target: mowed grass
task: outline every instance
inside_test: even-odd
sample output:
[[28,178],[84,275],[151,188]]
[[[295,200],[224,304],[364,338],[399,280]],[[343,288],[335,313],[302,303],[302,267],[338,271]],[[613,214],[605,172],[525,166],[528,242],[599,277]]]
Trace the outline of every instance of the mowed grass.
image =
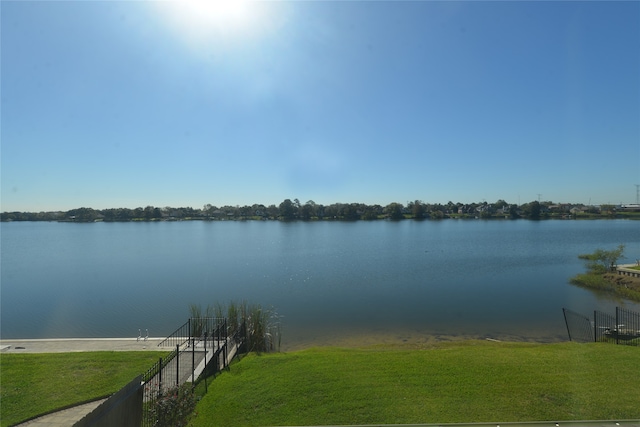
[[357,349],[317,348],[291,353],[248,355],[214,380],[209,382],[209,391],[198,404],[192,426],[247,426],[435,423],[633,419],[640,418],[640,348],[607,344],[560,343],[556,344],[502,343],[483,341],[469,341],[439,345],[425,349],[387,348]]
[[74,353],[21,354],[1,354],[0,359],[0,426],[9,426],[38,415],[56,410],[64,407],[110,395],[147,370],[165,354],[156,352],[80,352]]

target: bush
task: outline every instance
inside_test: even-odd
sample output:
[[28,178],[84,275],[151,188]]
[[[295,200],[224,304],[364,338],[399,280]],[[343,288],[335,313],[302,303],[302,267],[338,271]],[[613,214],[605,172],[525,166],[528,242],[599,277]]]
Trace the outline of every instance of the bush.
[[186,426],[194,414],[197,401],[189,383],[184,384],[173,388],[166,391],[157,398],[149,407],[149,413],[150,417],[154,422],[154,427],[181,427]]

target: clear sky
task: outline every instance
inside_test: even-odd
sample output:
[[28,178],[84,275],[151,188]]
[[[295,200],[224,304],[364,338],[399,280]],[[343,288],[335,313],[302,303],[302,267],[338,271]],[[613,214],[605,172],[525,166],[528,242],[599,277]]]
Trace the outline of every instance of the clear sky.
[[121,1],[26,1],[1,1],[1,211],[38,211],[124,207],[277,204],[286,198],[319,203],[358,202],[383,205],[419,199],[430,203],[495,201],[501,198],[511,203],[541,200],[581,203],[634,203],[640,178],[640,2],[544,2],[338,1],[184,2]]

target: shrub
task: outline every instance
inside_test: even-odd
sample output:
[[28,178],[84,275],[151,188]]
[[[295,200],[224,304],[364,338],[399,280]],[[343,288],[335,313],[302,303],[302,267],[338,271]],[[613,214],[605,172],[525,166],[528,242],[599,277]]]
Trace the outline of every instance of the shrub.
[[189,383],[184,384],[170,389],[161,394],[148,408],[150,417],[154,422],[154,427],[185,427],[193,416],[197,401]]

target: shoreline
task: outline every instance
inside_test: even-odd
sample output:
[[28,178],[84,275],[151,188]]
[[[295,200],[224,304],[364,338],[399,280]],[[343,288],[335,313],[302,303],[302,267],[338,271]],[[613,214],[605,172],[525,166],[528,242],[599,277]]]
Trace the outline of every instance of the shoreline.
[[283,343],[280,352],[293,352],[316,347],[368,348],[401,347],[418,349],[429,348],[444,343],[468,341],[483,341],[504,342],[549,344],[569,341],[568,337],[544,337],[524,336],[508,334],[418,334],[400,334],[388,332],[390,333],[346,335],[331,337],[317,337],[307,340],[298,339],[288,343]]
[[[472,341],[513,342],[548,344],[568,341],[568,338],[554,337],[530,336],[506,334],[422,334],[410,333],[402,334],[388,332],[384,333],[345,334],[334,336],[313,336],[306,338],[299,337],[288,342],[281,343],[280,352],[293,352],[318,347],[368,348],[381,347],[404,347],[418,349],[432,347],[439,344],[451,342]],[[158,347],[159,343],[163,341],[165,337],[150,337],[146,340],[128,337],[122,338],[113,337],[109,338],[56,338],[34,339],[0,339],[0,353],[6,354],[55,353],[109,351],[146,351],[167,352],[172,350],[168,347]]]

